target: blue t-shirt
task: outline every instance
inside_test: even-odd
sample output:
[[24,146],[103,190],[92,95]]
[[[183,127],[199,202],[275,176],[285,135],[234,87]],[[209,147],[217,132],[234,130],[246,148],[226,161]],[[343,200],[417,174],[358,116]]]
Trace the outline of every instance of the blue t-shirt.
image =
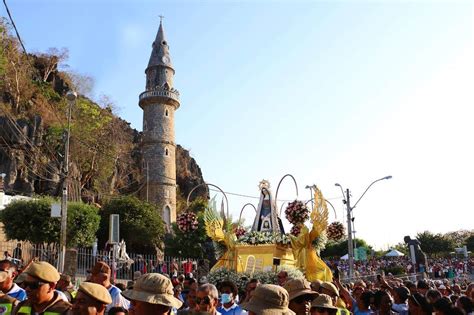
[[231,307],[230,309],[225,309],[223,305],[218,308],[217,310],[220,314],[225,315],[244,315],[248,313],[239,306],[235,302]]

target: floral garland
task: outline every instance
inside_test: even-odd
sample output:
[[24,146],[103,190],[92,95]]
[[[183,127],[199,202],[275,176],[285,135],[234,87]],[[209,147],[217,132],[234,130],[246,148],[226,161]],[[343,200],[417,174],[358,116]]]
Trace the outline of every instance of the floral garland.
[[244,227],[240,226],[236,227],[234,232],[237,238],[241,238],[243,236],[247,233],[247,231]]
[[332,240],[337,241],[341,240],[344,236],[345,234],[345,230],[344,225],[340,222],[335,221],[328,225],[327,233],[328,239]]
[[292,279],[296,279],[305,278],[302,272],[296,268],[288,265],[281,265],[283,266],[278,266],[276,271],[259,271],[252,274],[248,273],[237,273],[236,271],[223,268],[220,268],[214,271],[209,272],[208,277],[208,281],[213,284],[216,285],[224,281],[231,281],[237,285],[238,289],[244,291],[249,279],[257,279],[263,284],[277,284],[277,275],[280,271],[284,270],[288,273],[288,277]]
[[196,214],[190,211],[187,211],[180,214],[177,219],[177,225],[180,231],[185,232],[192,232],[198,229],[198,225],[199,225]]
[[286,245],[290,244],[290,238],[285,234],[252,231],[241,236],[237,238],[237,243],[242,244],[256,245],[263,244],[281,244]]
[[291,223],[295,225],[301,224],[308,220],[310,211],[308,207],[301,201],[297,200],[294,201],[289,203],[286,209],[285,208],[285,213],[287,220]]

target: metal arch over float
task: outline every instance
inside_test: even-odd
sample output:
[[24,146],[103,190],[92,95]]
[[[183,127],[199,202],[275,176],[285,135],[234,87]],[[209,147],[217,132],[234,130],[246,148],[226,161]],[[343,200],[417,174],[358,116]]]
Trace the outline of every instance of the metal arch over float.
[[303,202],[298,201],[303,207],[301,211],[305,213],[305,220],[309,218],[312,225],[310,229],[304,225],[304,221],[300,222],[299,229],[297,235],[286,234],[284,230],[277,206],[278,189],[283,179],[288,176],[292,177],[298,194],[296,180],[288,173],[280,180],[274,200],[268,181],[262,180],[259,185],[260,197],[253,224],[250,230],[242,234],[238,233],[240,221],[243,209],[250,204],[245,204],[240,213],[239,223],[235,224],[228,223],[229,215],[226,219],[222,210],[220,216],[217,208],[215,198],[210,201],[204,215],[207,235],[214,241],[223,244],[226,248],[224,253],[213,267],[212,271],[222,268],[233,271],[253,274],[255,272],[276,270],[277,266],[282,265],[292,266],[303,272],[308,280],[312,281],[317,279],[325,281],[332,281],[332,273],[319,256],[319,248],[313,248],[313,241],[319,238],[325,239],[324,235],[328,225],[328,211],[325,200],[319,189],[315,189],[314,199],[316,204],[310,215]]

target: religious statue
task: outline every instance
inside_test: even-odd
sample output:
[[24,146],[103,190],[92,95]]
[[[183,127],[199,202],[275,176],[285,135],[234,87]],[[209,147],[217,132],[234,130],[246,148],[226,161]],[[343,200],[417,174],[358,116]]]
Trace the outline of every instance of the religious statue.
[[314,201],[315,205],[310,216],[312,227],[310,231],[306,225],[302,224],[300,233],[296,236],[290,236],[294,258],[296,261],[296,267],[305,273],[306,279],[311,282],[317,280],[332,282],[332,272],[319,255],[313,247],[313,241],[326,231],[328,224],[328,217],[329,215],[326,203],[320,190],[316,188],[314,195]]
[[272,194],[270,190],[270,185],[268,181],[262,180],[259,185],[260,192],[261,192],[259,204],[257,209],[257,213],[251,231],[263,232],[278,233],[282,234],[284,233],[282,224],[280,219],[276,210],[275,204],[272,198]]

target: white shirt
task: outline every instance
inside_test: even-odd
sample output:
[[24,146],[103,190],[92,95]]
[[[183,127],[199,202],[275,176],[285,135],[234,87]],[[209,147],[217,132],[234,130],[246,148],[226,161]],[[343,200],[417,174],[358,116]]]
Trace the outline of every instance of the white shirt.
[[124,308],[128,310],[130,307],[130,301],[125,298],[121,294],[122,291],[117,287],[113,285],[111,285],[108,289],[109,292],[112,298],[112,303],[106,306],[106,312],[107,314],[110,309],[110,308],[119,306]]

